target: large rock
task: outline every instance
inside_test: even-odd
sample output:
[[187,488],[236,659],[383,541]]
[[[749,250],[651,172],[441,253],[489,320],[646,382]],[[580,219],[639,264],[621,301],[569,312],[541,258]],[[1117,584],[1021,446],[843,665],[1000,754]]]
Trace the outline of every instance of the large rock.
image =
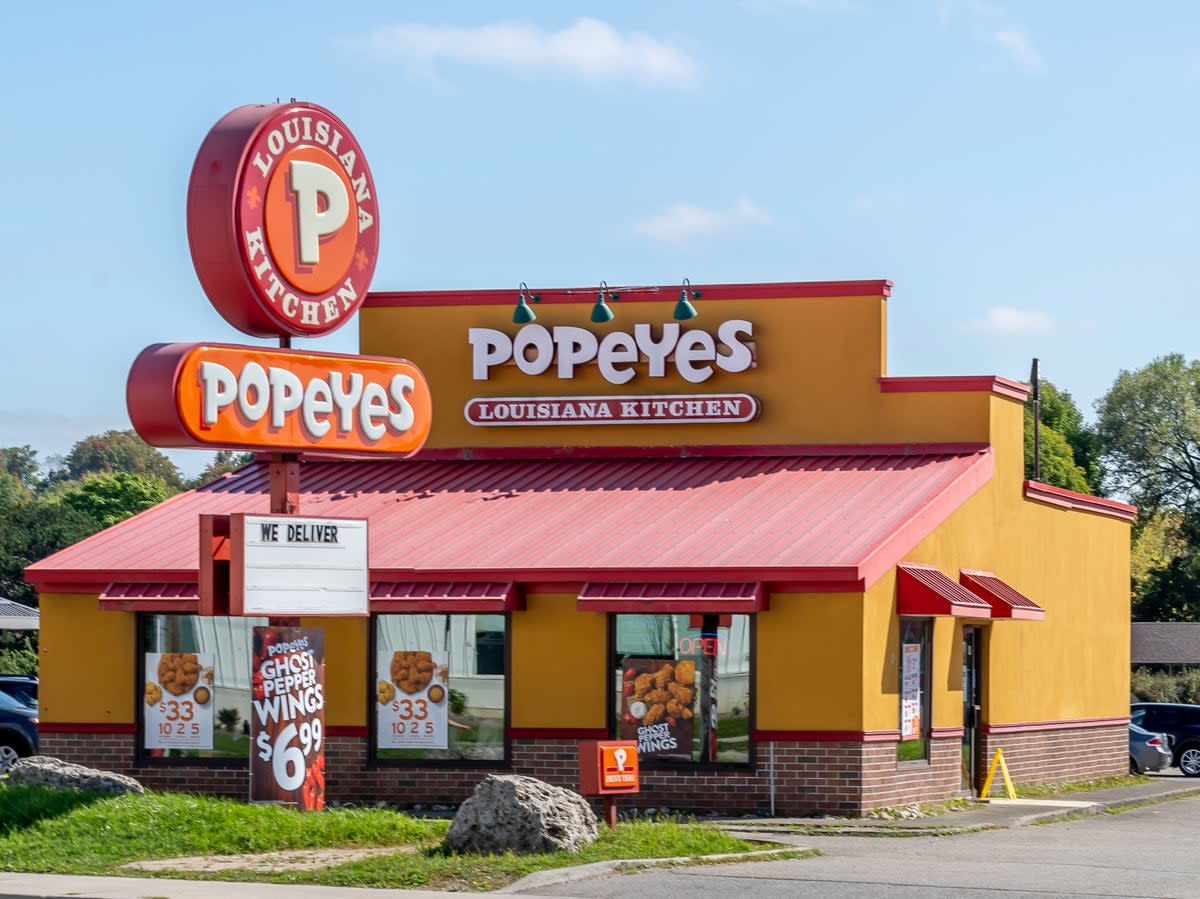
[[501,853],[508,851],[524,854],[565,850],[576,851],[595,840],[598,834],[596,817],[589,805],[580,795],[533,778],[519,775],[489,775],[475,787],[474,794],[461,805],[444,840],[444,847],[460,852]]
[[9,784],[31,784],[63,789],[114,794],[130,792],[143,793],[145,788],[135,779],[122,774],[94,769],[46,756],[30,756],[20,760],[8,770],[8,780]]

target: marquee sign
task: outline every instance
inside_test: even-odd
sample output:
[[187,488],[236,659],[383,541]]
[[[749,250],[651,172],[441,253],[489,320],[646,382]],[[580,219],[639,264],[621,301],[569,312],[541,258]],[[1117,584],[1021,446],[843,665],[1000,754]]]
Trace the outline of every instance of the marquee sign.
[[420,449],[428,436],[432,421],[432,400],[423,373],[408,360],[213,344],[160,344],[146,348],[133,363],[127,386],[127,408],[136,432],[150,444],[162,447],[190,447],[292,451],[315,450],[358,454],[408,456]]
[[229,112],[211,129],[196,157],[189,182],[187,211],[189,245],[197,275],[215,309],[235,328],[255,336],[318,336],[344,325],[363,302],[377,262],[379,239],[378,209],[373,179],[360,145],[344,123],[329,111],[309,103],[246,105]]

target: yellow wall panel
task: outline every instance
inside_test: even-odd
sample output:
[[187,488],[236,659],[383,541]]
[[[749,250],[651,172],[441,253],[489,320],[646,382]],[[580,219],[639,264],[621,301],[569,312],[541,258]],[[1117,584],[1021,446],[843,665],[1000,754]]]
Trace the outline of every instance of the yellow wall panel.
[[328,726],[367,726],[366,694],[368,655],[368,631],[370,619],[353,617],[302,618],[302,626],[324,629],[326,667],[325,674],[325,721]]
[[46,594],[40,595],[39,668],[39,717],[43,723],[89,723],[134,724],[136,617],[133,613],[101,611],[96,594]]
[[607,627],[605,614],[576,611],[577,594],[534,594],[526,596],[526,610],[511,615],[511,725],[515,728],[602,728],[607,726],[606,702],[611,673],[606,659]]
[[757,623],[756,698],[756,728],[763,730],[859,730],[862,726],[864,683],[864,668],[861,654],[863,610],[862,594],[852,593],[772,594],[769,612],[760,615]]

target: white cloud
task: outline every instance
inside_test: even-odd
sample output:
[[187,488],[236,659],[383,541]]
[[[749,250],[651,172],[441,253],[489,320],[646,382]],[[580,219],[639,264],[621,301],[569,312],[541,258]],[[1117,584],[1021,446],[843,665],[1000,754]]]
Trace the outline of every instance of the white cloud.
[[1024,310],[1004,305],[988,307],[983,318],[970,323],[966,329],[971,332],[999,336],[1018,336],[1054,333],[1055,328],[1053,320],[1045,313],[1035,310]]
[[1003,7],[983,0],[939,0],[938,7],[939,19],[944,27],[949,27],[957,20],[962,20],[971,39],[987,44],[997,49],[1010,64],[1027,73],[1036,74],[1045,71],[1046,65],[1026,29],[1012,21]]
[[772,221],[770,214],[747,197],[741,195],[732,208],[723,211],[704,208],[687,203],[674,204],[658,214],[635,222],[632,226],[633,233],[664,243],[682,243],[694,237],[710,235],[748,224],[766,224]]
[[594,81],[626,79],[670,88],[686,88],[699,78],[700,66],[688,53],[674,44],[641,32],[621,33],[605,22],[583,17],[570,26],[557,31],[548,31],[527,23],[505,22],[471,28],[409,24],[377,28],[364,37],[339,39],[338,44],[380,61],[405,63],[410,69],[432,76],[434,64],[443,61],[495,68],[532,76],[568,75]]
[[1035,73],[1045,71],[1045,64],[1042,58],[1033,46],[1031,41],[1023,29],[1016,27],[1009,27],[995,30],[986,38],[987,42],[1003,50],[1011,60],[1020,68],[1028,72]]

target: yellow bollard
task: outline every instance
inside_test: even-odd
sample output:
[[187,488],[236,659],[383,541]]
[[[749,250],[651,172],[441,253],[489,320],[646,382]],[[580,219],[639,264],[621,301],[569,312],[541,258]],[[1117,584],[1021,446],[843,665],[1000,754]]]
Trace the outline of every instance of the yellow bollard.
[[1017,799],[1001,747],[996,749],[988,774],[981,791],[980,798],[987,799],[998,765],[1001,771],[1009,799]]

